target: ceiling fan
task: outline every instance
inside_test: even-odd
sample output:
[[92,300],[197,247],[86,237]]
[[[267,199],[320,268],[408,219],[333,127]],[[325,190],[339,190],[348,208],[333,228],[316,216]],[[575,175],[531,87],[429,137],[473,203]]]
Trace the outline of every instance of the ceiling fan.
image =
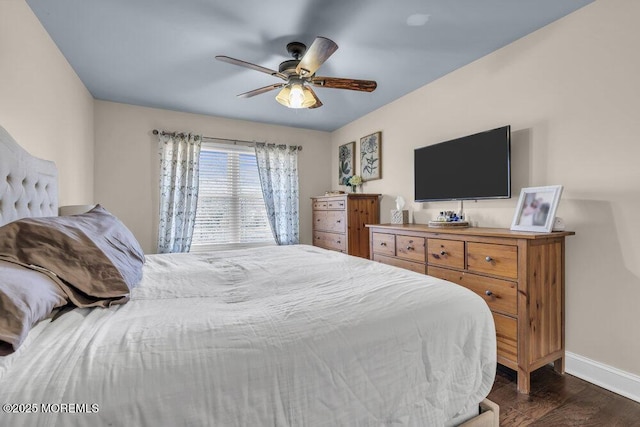
[[325,61],[338,49],[338,45],[330,39],[317,36],[308,50],[304,43],[294,42],[287,44],[287,50],[293,59],[280,63],[278,71],[237,59],[222,55],[216,56],[218,60],[262,72],[282,79],[284,82],[277,83],[237,95],[238,97],[247,98],[281,88],[276,98],[279,103],[290,108],[317,108],[323,105],[320,100],[310,86],[352,90],[370,92],[376,89],[377,85],[376,81],[316,76],[316,72]]

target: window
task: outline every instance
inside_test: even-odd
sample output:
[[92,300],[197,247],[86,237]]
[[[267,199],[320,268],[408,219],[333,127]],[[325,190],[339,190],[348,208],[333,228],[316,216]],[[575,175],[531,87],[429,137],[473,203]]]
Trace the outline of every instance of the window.
[[211,143],[203,143],[200,155],[200,170],[198,203],[191,250],[195,251],[219,248],[270,244],[274,244],[274,239],[267,217],[258,172],[255,151],[251,147]]

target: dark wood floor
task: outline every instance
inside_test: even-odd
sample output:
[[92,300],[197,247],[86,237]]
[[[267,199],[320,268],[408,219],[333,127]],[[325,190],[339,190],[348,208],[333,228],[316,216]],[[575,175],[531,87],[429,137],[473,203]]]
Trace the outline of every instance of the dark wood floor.
[[498,365],[498,370],[493,388],[488,398],[500,406],[500,426],[570,426],[617,427],[640,426],[640,403],[631,400],[567,374],[559,376],[549,365],[534,372],[531,379],[531,393],[527,396],[516,391],[516,375],[514,371]]

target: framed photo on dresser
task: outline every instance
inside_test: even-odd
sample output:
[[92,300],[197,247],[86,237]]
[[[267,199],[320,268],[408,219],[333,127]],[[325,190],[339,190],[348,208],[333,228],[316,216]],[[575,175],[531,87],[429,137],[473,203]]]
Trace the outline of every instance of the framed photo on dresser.
[[550,232],[553,226],[555,215],[559,202],[563,187],[560,185],[522,188],[510,230],[524,231],[545,232]]

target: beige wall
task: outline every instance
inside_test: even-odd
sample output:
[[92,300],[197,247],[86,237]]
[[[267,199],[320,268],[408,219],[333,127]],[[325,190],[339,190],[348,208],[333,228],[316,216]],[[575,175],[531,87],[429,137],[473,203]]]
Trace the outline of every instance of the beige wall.
[[55,161],[59,170],[59,201],[61,205],[85,203],[93,198],[93,99],[24,0],[0,0],[0,123],[18,143],[35,156]]
[[207,136],[234,139],[253,140],[300,145],[304,148],[299,155],[300,219],[300,237],[302,243],[311,244],[311,207],[310,197],[324,193],[330,186],[329,166],[331,149],[329,133],[200,115],[134,106],[96,100],[95,107],[96,144],[95,149],[95,202],[101,203],[121,219],[134,233],[147,253],[155,252],[157,240],[158,206],[158,172],[157,137],[151,134],[153,129],[160,129],[195,132]]
[[[366,183],[363,191],[385,193],[381,220],[387,221],[395,196],[403,194],[412,210],[420,205],[413,205],[413,148],[508,124],[512,125],[513,199],[465,203],[465,209],[479,226],[509,227],[521,186],[564,184],[564,190],[558,213],[578,235],[568,238],[566,265],[566,344],[569,351],[634,374],[640,374],[640,310],[640,223],[635,216],[640,210],[640,57],[638,53],[640,2],[629,0],[600,0],[516,42],[430,84],[332,133],[332,171],[337,169],[337,146],[378,130],[383,132],[383,179]],[[415,216],[418,222],[426,222],[439,210],[458,207],[456,203],[427,203]]]

